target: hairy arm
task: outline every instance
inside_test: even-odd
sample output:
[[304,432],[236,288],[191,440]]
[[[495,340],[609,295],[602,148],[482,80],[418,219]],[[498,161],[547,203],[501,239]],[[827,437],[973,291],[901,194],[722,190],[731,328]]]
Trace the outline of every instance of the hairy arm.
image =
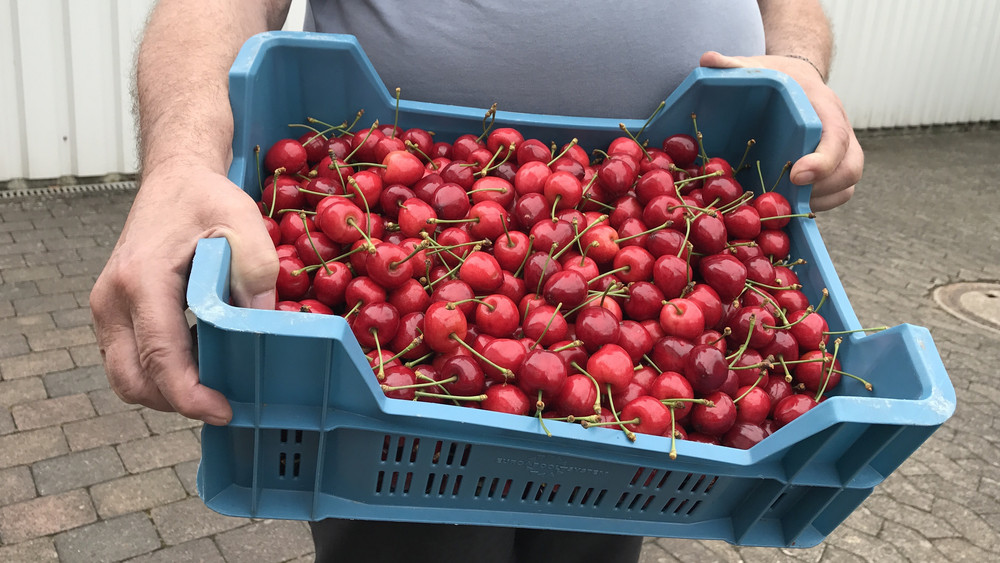
[[254,202],[225,177],[234,125],[228,99],[228,70],[244,41],[255,33],[281,27],[290,1],[242,2],[235,0],[160,0],[151,14],[136,62],[136,109],[139,121],[141,184],[117,245],[91,293],[91,305],[99,346],[111,387],[124,401],[175,412],[213,424],[226,424],[232,412],[223,395],[200,385],[184,311],[187,271],[199,238],[224,235],[233,247],[232,296],[240,306],[273,307],[277,261]]
[[812,104],[823,126],[820,142],[814,152],[804,156],[794,163],[790,176],[793,183],[801,185],[812,184],[811,206],[814,211],[826,210],[848,202],[862,174],[864,157],[839,97],[826,85],[833,53],[833,41],[830,26],[819,0],[759,0],[765,35],[766,54],[762,56],[728,56],[714,52],[705,53],[700,61],[702,66],[723,68],[760,67],[778,70],[789,75],[800,85]]

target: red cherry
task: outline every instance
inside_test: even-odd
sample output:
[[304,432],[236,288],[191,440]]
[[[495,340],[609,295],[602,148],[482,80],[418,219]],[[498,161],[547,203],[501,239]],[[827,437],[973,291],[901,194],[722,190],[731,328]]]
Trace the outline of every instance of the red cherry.
[[500,294],[494,294],[482,298],[475,310],[475,323],[483,333],[499,338],[508,338],[512,336],[520,324],[519,312],[516,303],[508,297]]
[[803,384],[808,392],[816,393],[823,386],[827,393],[839,384],[841,376],[838,372],[841,366],[838,360],[833,363],[833,370],[830,369],[833,357],[830,353],[817,350],[811,350],[801,355],[800,359],[806,363],[795,364],[792,373],[795,382]]
[[786,317],[791,326],[789,330],[798,343],[800,351],[805,352],[819,349],[821,344],[825,345],[828,341],[829,336],[824,333],[830,330],[825,319],[821,314],[804,310],[799,310],[788,313]]
[[276,290],[278,300],[292,300],[296,301],[304,297],[308,291],[311,284],[311,280],[309,274],[302,270],[305,266],[303,262],[299,259],[294,257],[279,258],[279,270],[276,282]]
[[752,200],[751,204],[757,211],[764,228],[769,229],[780,229],[786,226],[790,221],[786,216],[779,219],[773,219],[773,217],[784,216],[791,214],[791,205],[785,197],[777,192],[772,191],[759,195]]
[[750,388],[746,386],[737,389],[737,396],[741,398],[736,402],[737,410],[736,422],[748,423],[752,425],[760,425],[767,417],[771,408],[771,400],[766,391],[759,387]]
[[457,308],[446,302],[439,301],[429,305],[425,313],[424,321],[425,331],[425,341],[432,350],[441,353],[452,351],[460,346],[450,335],[454,334],[459,340],[465,338],[468,327],[465,315]]
[[652,351],[654,341],[652,337],[641,324],[633,320],[623,320],[619,326],[619,334],[617,344],[627,351],[634,364],[638,364],[643,355],[647,354]]
[[361,308],[352,320],[352,329],[360,344],[365,347],[376,348],[376,338],[379,343],[388,343],[395,337],[399,323],[399,315],[397,309],[387,302],[369,303]]
[[729,369],[724,354],[712,345],[699,344],[693,347],[685,359],[683,373],[690,383],[695,392],[702,394],[710,393],[719,389],[725,382],[728,376]]
[[306,150],[298,140],[287,138],[276,142],[270,147],[265,155],[263,163],[265,169],[269,174],[280,168],[284,168],[290,174],[297,172],[307,164],[308,154]]
[[597,390],[592,380],[583,374],[575,373],[567,377],[563,386],[554,400],[556,410],[562,417],[571,415],[580,417],[593,415],[598,396]]
[[525,313],[522,328],[525,337],[533,341],[539,342],[542,346],[547,347],[565,338],[568,333],[568,324],[561,312],[554,307],[547,305],[543,305],[533,308]]
[[[510,370],[516,378],[521,369],[528,352],[520,341],[508,338],[495,338],[486,344],[481,352],[486,359],[500,367]],[[483,362],[484,373],[489,380],[502,383],[508,380],[503,371],[499,370],[488,362]]]
[[699,305],[689,299],[677,298],[666,302],[660,310],[659,320],[665,334],[675,336],[689,340],[697,338],[706,328],[703,314]]
[[629,355],[623,348],[615,344],[607,344],[590,356],[587,361],[586,370],[598,383],[603,390],[610,385],[612,392],[623,391],[633,376],[633,364]]
[[804,414],[813,408],[818,404],[812,396],[804,394],[792,394],[782,399],[775,404],[772,416],[775,421],[781,428]]
[[723,436],[721,440],[721,445],[728,447],[746,450],[749,449],[764,439],[768,434],[761,425],[745,422],[737,421]]
[[347,266],[340,262],[330,262],[323,268],[319,268],[314,275],[313,288],[315,295],[318,300],[331,307],[340,306],[344,301],[346,288],[352,278],[352,274]]
[[588,285],[587,280],[582,273],[572,270],[562,270],[547,276],[543,284],[542,295],[550,305],[557,305],[561,303],[566,310],[574,308],[582,303],[587,296]]
[[766,228],[754,239],[763,255],[770,257],[774,261],[779,261],[787,259],[790,253],[790,239],[786,231],[775,229]]
[[503,283],[503,276],[501,267],[492,254],[482,251],[472,251],[464,260],[459,269],[459,278],[469,284],[474,293],[480,294],[492,292],[500,288]]
[[703,257],[699,263],[699,270],[706,283],[712,287],[723,301],[732,301],[743,292],[747,277],[747,269],[737,258],[728,254],[722,253]]
[[532,403],[521,389],[515,385],[501,384],[489,386],[485,391],[486,398],[480,403],[483,409],[491,411],[519,415],[527,415],[530,411]]
[[662,435],[670,428],[671,420],[669,409],[657,399],[648,395],[642,395],[626,403],[621,412],[620,419],[626,421],[638,419],[638,423],[626,422],[625,427],[634,432],[655,435]]
[[620,322],[610,311],[602,307],[587,307],[580,310],[576,317],[575,328],[577,338],[583,342],[586,349],[591,353],[595,352],[605,345],[618,343],[620,333]]
[[[672,371],[667,371],[660,374],[652,383],[649,390],[649,394],[658,399],[694,399],[694,392],[689,382],[682,374]],[[691,411],[691,404],[686,402],[681,402],[679,406],[674,408],[675,419],[679,421],[686,419]]]
[[692,165],[698,154],[698,147],[697,140],[692,136],[685,134],[673,134],[664,139],[662,146],[663,150],[670,156],[678,167],[685,168]]
[[717,437],[723,435],[732,427],[736,420],[736,408],[731,398],[724,393],[717,391],[706,394],[703,398],[711,402],[714,406],[709,406],[702,404],[695,404],[690,415],[690,427],[697,432]]
[[517,385],[530,397],[536,397],[540,391],[544,396],[553,396],[559,393],[568,376],[566,365],[558,354],[541,348],[536,348],[527,354],[517,377]]

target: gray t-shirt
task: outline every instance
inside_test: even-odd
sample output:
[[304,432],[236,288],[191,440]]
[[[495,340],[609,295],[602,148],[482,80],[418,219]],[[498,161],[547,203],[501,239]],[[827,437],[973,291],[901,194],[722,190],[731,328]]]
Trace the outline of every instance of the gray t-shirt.
[[764,54],[764,35],[759,9],[755,0],[631,0],[576,2],[457,0],[359,0],[355,1],[311,0],[305,16],[305,30],[355,35],[389,90],[400,87],[404,99],[486,108],[496,101],[499,110],[595,117],[646,118],[698,64],[699,56],[709,49],[736,56]]

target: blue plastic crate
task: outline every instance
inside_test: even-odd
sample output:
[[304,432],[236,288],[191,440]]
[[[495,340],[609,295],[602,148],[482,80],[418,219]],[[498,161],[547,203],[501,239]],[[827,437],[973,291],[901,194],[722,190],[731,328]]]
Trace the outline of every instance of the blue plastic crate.
[[[924,328],[903,324],[877,334],[849,336],[838,355],[847,370],[874,382],[874,393],[845,377],[834,396],[748,451],[679,441],[677,460],[668,459],[669,439],[643,435],[633,444],[621,432],[548,421],[551,438],[542,432],[536,419],[450,406],[386,399],[377,385],[362,351],[343,318],[238,308],[229,305],[230,249],[225,239],[207,239],[197,246],[187,296],[198,325],[201,380],[230,399],[235,417],[227,427],[204,426],[197,489],[208,507],[227,515],[308,520],[331,517],[516,526],[668,537],[719,539],[740,545],[809,546],[819,543],[955,411],[955,394],[929,333]],[[339,121],[364,108],[366,121],[393,119],[395,102],[352,36],[270,33],[253,37],[241,51],[230,73],[231,100],[236,124],[230,179],[257,197],[254,145],[266,146],[292,133],[287,125],[313,115]],[[697,113],[709,154],[738,160],[749,138],[757,139],[753,157],[774,174],[786,162],[813,150],[821,127],[801,88],[779,72],[697,69],[667,100],[667,106],[645,130],[651,140],[691,130],[690,114]],[[831,293],[823,312],[833,330],[860,328],[813,220],[791,222],[792,255],[809,263],[797,270],[815,304],[823,287]],[[576,136],[585,147],[599,147],[620,134],[619,121],[500,112],[496,125],[519,127],[526,136],[563,143]],[[442,140],[481,128],[484,110],[404,101],[400,103],[400,125],[434,130]],[[798,213],[808,210],[808,190],[785,183],[780,187]],[[627,120],[632,131],[642,123]]]

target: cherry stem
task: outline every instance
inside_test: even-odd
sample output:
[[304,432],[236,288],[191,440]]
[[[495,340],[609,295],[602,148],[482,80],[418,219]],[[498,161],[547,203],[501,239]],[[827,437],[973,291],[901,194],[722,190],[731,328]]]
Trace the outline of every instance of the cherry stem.
[[830,365],[822,384],[818,390],[816,396],[814,397],[814,401],[818,402],[823,395],[827,386],[834,367],[841,343],[842,343],[842,338],[837,338],[834,342],[834,350],[832,356],[829,361]]
[[[498,147],[497,151],[492,156],[490,160],[484,168],[475,174],[481,178],[485,176],[490,172],[497,169],[508,161],[516,147],[515,143],[512,142],[508,147]],[[501,161],[494,164],[494,162],[499,155],[505,148],[507,149]],[[503,191],[503,188],[492,188],[493,191]]]
[[603,202],[587,197],[582,197],[581,201],[592,203],[611,211],[615,210],[615,207],[607,204]]
[[555,215],[556,209],[558,205],[562,198],[562,194],[557,194],[553,201],[550,215],[553,222],[557,222],[557,219]]
[[832,372],[840,374],[840,375],[852,378],[858,381],[864,385],[867,391],[873,391],[873,387],[871,383],[866,380],[855,375],[841,370],[833,369]]
[[436,170],[439,166],[437,164],[433,164],[433,158],[432,158],[421,150],[417,144],[408,140],[404,142],[404,146],[410,149],[421,156],[429,162],[427,163],[432,163],[433,168]]
[[815,308],[814,311],[818,312],[825,302],[829,296],[829,292],[827,288],[822,289],[821,297],[820,301]]
[[[635,442],[636,440],[636,435],[632,431],[625,427],[625,423],[621,421],[614,405],[611,383],[606,384],[607,396],[609,404],[609,409],[612,413],[615,420],[624,432],[626,436],[630,441]],[[630,421],[629,423],[637,424],[641,421],[634,419],[634,422]]]
[[721,213],[725,214],[730,212],[753,199],[756,195],[751,191],[744,191],[738,198],[727,204],[717,208]]
[[379,381],[383,381],[385,379],[384,366],[385,361],[381,361],[382,356],[381,351],[380,343],[378,335],[378,330],[374,327],[368,330],[373,336],[375,341],[377,353],[380,360],[378,366],[378,371],[376,375]]
[[779,363],[782,367],[785,374],[785,381],[791,384],[793,378],[789,370],[782,354],[779,354],[777,358]]
[[273,175],[272,194],[272,199],[270,207],[269,205],[268,217],[273,219],[274,209],[276,205],[277,193],[278,190],[277,185],[277,180],[280,175],[285,172],[285,168],[280,167],[274,171]]
[[649,354],[643,354],[642,358],[646,360],[649,364],[652,367],[657,371],[662,373],[662,371],[648,355]]
[[631,139],[639,146],[647,161],[653,161],[646,149],[641,142],[637,139],[638,138],[629,131],[624,123],[619,123],[618,125],[620,130],[621,130]]
[[781,215],[765,217],[759,218],[762,223],[766,221],[781,219],[800,218],[807,218],[812,219],[816,218],[816,214],[813,211],[808,213],[794,214]]
[[678,315],[683,315],[684,311],[680,309],[680,307],[676,304],[671,301],[665,300],[663,300],[660,304],[664,306],[669,305],[673,307],[675,311]]
[[420,364],[431,358],[436,354],[432,351],[420,357],[409,362],[404,363],[405,366],[411,368]]
[[[367,141],[371,135],[374,130],[378,127],[379,122],[376,118],[371,127],[367,130],[364,139],[343,159],[346,162],[350,161],[354,155]],[[336,164],[336,159],[333,159],[333,164]],[[339,166],[338,168],[338,176],[339,174]]]
[[527,260],[531,253],[534,239],[534,235],[529,235],[528,240],[528,247],[524,257],[521,263],[518,268],[514,273],[514,277],[520,277],[521,273],[525,266]]
[[261,173],[260,155],[261,149],[260,144],[254,146],[254,149],[258,186],[259,193],[263,194],[263,189]]
[[414,340],[401,350],[389,358],[384,360],[380,361],[380,366],[391,361],[398,359],[421,344],[423,340],[423,335],[418,335]]
[[[600,299],[608,295],[608,289],[619,284],[614,284],[602,292],[598,292],[593,295],[586,298],[583,302],[567,312],[566,316],[569,316],[581,309],[587,306],[595,300]],[[622,296],[627,297],[627,294]]]
[[450,333],[449,338],[465,348],[476,357],[500,372],[503,376],[505,380],[510,380],[514,378],[514,373],[510,369],[500,366],[487,358],[454,333]]
[[785,173],[789,171],[792,165],[791,161],[787,161],[782,168],[780,172],[778,177],[772,186],[771,191],[774,191],[777,187],[778,184]]
[[661,100],[658,105],[644,123],[636,135],[637,137],[642,135],[646,129],[658,113],[664,108],[666,104],[665,100]]
[[413,250],[405,257],[400,260],[396,261],[390,262],[389,266],[393,269],[397,268],[400,264],[407,261],[411,259],[427,248],[428,245],[426,240],[414,246]]
[[458,377],[457,376],[453,376],[440,381],[434,380],[427,382],[396,386],[381,385],[381,389],[386,392],[409,389],[421,389],[440,385],[452,382],[457,381]]
[[[481,142],[487,135],[489,131],[492,127],[495,121],[495,116],[497,108],[497,103],[493,103],[484,116],[483,121],[483,133],[477,138],[477,142]],[[487,120],[489,120],[489,125],[487,125]]]
[[836,331],[823,331],[822,334],[827,335],[838,335],[855,333],[860,332],[877,332],[887,330],[890,328],[887,326],[881,326],[879,327],[863,328],[850,330]]
[[737,398],[733,400],[733,403],[736,404],[743,398],[747,395],[755,388],[759,385],[763,378],[766,374],[766,370],[761,369],[757,379],[748,389]]
[[687,408],[687,404],[700,404],[709,407],[714,407],[715,403],[707,399],[685,398],[668,398],[659,400],[666,406],[671,406],[675,408]]
[[556,305],[556,306],[548,322],[536,341],[531,345],[531,350],[537,347],[546,334],[555,318],[555,317],[559,312],[562,306],[561,302]]
[[594,384],[596,393],[595,394],[595,401],[593,408],[595,415],[600,415],[601,411],[601,391],[600,386],[596,379],[583,368],[573,361],[569,363]]
[[360,299],[352,308],[343,315],[344,319],[356,313],[365,303]]
[[747,287],[754,286],[772,290],[797,290],[802,288],[801,284],[791,284],[783,286],[775,286],[766,284],[747,279],[746,284]]
[[578,138],[573,138],[560,153],[553,157],[547,164],[547,166],[551,166],[554,163],[560,158],[564,156],[570,149],[578,143]]
[[306,214],[300,211],[299,215],[303,223],[303,228],[312,249],[320,261],[323,268],[328,275],[332,275],[332,272],[327,265],[327,260],[324,259],[317,248],[309,230],[306,218]]
[[542,397],[543,393],[541,389],[539,389],[537,394],[536,409],[535,414],[539,421],[540,426],[548,437],[552,436],[551,432],[547,428],[544,421],[544,417],[542,416],[542,412],[545,406]]
[[370,252],[374,251],[374,245],[368,235],[364,230],[359,227],[353,217],[348,217],[346,221],[347,224],[357,230],[364,239],[368,243]]
[[545,263],[542,269],[542,273],[539,277],[538,283],[537,283],[535,295],[537,296],[540,295],[541,290],[545,277],[544,273],[551,261],[552,261],[556,258],[553,255],[555,251],[558,246],[558,243],[554,242],[553,243],[548,254],[547,254]]
[[458,304],[459,305],[466,303],[472,302],[480,304],[486,306],[491,312],[494,311],[496,307],[487,302],[474,297],[461,300],[449,302],[445,307],[449,310],[454,310]]
[[[609,216],[605,214],[598,217],[592,221],[581,231],[576,234],[573,239],[553,256],[554,260],[562,256],[565,252],[571,248],[574,242],[578,242],[584,234],[591,229],[607,220]],[[574,228],[576,228],[576,224],[574,221]]]
[[670,413],[671,423],[671,430],[670,434],[671,442],[671,447],[668,456],[671,460],[675,460],[677,458],[676,439],[676,419],[674,410],[674,406],[670,405],[668,408]]
[[555,352],[559,352],[579,347],[585,344],[580,340],[575,340],[565,345],[551,350],[549,351]]
[[[447,388],[440,382],[416,370],[415,374],[417,379],[428,382],[432,382],[439,388],[443,394],[447,394],[448,392]],[[452,399],[452,403],[455,405],[460,405],[460,401]]]
[[747,334],[744,343],[740,346],[738,350],[731,355],[726,359],[733,358],[729,366],[730,370],[733,367],[748,347],[755,327],[756,319],[756,315],[751,314],[749,318],[749,324]]
[[699,150],[699,155],[702,159],[702,164],[705,164],[709,159],[703,145],[703,137],[702,133],[698,129],[696,113],[691,113],[691,118]]
[[[789,323],[782,308],[766,293],[752,286],[748,285],[745,288],[757,294],[774,307],[776,313],[784,325],[788,325]],[[772,327],[764,326],[764,328],[779,328],[777,327]]]
[[614,240],[615,243],[619,243],[633,239],[645,235],[653,233],[668,227],[672,225],[672,221],[668,220],[662,224],[658,226],[651,228],[641,232]]
[[735,170],[741,170],[750,150],[756,143],[755,139],[750,138],[747,142],[745,150],[741,159]]
[[444,393],[433,393],[421,391],[415,391],[415,397],[422,397],[442,399],[457,401],[481,402],[489,398],[485,394],[469,396],[461,396]]
[[626,265],[618,268],[613,269],[598,275],[588,281],[588,286],[598,279],[608,276],[613,275],[619,272],[625,272],[630,271],[630,265]]

